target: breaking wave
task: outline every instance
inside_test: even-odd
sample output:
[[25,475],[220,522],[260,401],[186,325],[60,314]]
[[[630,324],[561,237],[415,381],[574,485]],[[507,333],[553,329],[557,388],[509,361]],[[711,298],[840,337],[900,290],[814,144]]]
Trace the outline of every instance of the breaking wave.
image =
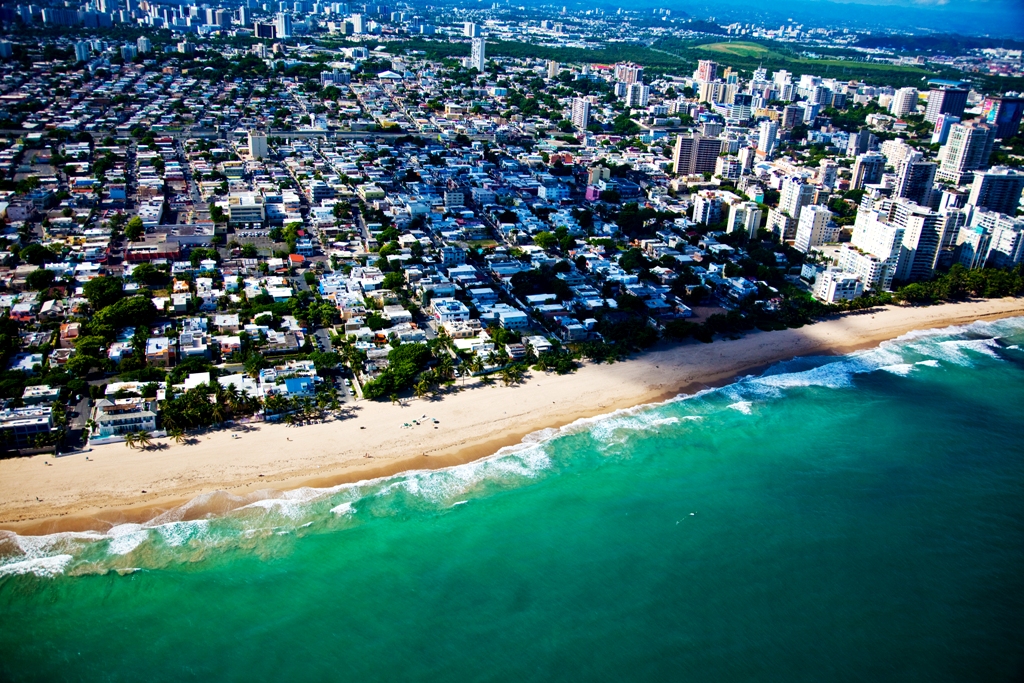
[[[1024,317],[934,330],[912,332],[873,348],[840,357],[799,358],[777,364],[760,375],[743,377],[726,386],[584,419],[558,429],[543,429],[485,459],[443,469],[412,471],[371,480],[323,488],[308,487],[287,491],[265,490],[243,497],[220,491],[201,495],[142,524],[118,524],[104,531],[66,532],[30,537],[0,530],[0,581],[25,574],[45,578],[116,571],[120,574],[206,559],[214,549],[255,548],[258,539],[332,531],[364,524],[377,517],[425,514],[445,514],[468,500],[530,485],[576,464],[592,451],[598,465],[610,455],[625,451],[637,433],[685,434],[687,430],[718,428],[712,418],[739,420],[757,419],[759,404],[768,404],[795,390],[850,390],[858,376],[876,372],[910,381],[942,370],[944,366],[961,368],[1013,359],[1020,363],[1019,344],[1024,333]],[[567,448],[560,445],[576,438],[587,438],[587,448]]]

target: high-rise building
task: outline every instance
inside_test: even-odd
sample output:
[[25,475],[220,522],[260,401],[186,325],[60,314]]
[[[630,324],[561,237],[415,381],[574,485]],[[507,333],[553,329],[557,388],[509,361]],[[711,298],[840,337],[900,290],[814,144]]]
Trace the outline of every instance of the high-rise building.
[[643,81],[643,67],[637,65],[632,63],[617,63],[614,67],[614,75],[616,80],[630,84]]
[[636,82],[628,85],[625,100],[626,107],[646,107],[649,100],[650,87],[640,82]]
[[878,183],[881,179],[885,168],[886,160],[884,156],[876,152],[868,152],[857,157],[852,170],[852,176],[851,187],[854,189],[862,189],[867,185]]
[[776,148],[777,140],[778,125],[775,121],[765,120],[760,123],[757,146],[757,151],[765,157],[770,158],[773,156]]
[[972,206],[986,209],[1011,216],[1015,214],[1021,203],[1022,193],[1024,193],[1024,172],[1017,169],[1005,167],[997,167],[985,172],[975,173],[969,196],[967,201]]
[[803,115],[803,109],[796,105],[787,105],[783,108],[782,115],[782,127],[786,130],[791,130],[800,123]]
[[992,267],[1008,267],[1016,265],[1024,261],[1024,218],[1002,214],[994,211],[977,210],[972,213],[970,225],[961,226],[957,240],[957,250],[959,254],[959,262],[969,268]]
[[984,169],[988,167],[995,140],[996,127],[975,121],[970,121],[951,125],[947,144],[941,148],[938,155],[940,166],[936,177],[940,180],[945,180],[958,185],[970,178],[972,171]]
[[803,208],[797,224],[797,230],[793,247],[806,254],[811,248],[836,241],[840,230],[832,221],[833,214],[826,206],[813,205]]
[[743,231],[747,233],[751,238],[755,237],[760,226],[762,216],[762,212],[758,204],[752,201],[731,202],[730,205],[726,228],[726,232]]
[[80,14],[77,10],[50,8],[45,8],[41,10],[42,22],[47,25],[70,26],[77,25],[83,23]]
[[481,74],[486,71],[486,39],[483,37],[477,37],[472,39],[471,44],[471,53],[468,68],[475,69]]
[[135,59],[137,55],[137,48],[133,45],[123,45],[120,49],[120,54],[122,58],[126,63]]
[[716,80],[717,74],[717,63],[710,60],[699,60],[698,67],[693,76],[694,80],[705,82]]
[[893,116],[900,117],[914,112],[918,101],[919,93],[916,88],[906,87],[897,90],[892,99],[889,107],[890,112]]
[[964,89],[952,88],[933,89],[929,92],[925,116],[925,120],[932,123],[936,122],[941,114],[945,114],[962,118],[967,103],[968,91]]
[[274,25],[276,36],[274,37],[281,39],[290,38],[292,35],[292,21],[291,16],[282,12],[277,14]]
[[252,11],[248,6],[243,5],[239,7],[238,14],[238,22],[241,27],[248,27],[253,23]]
[[931,140],[931,144],[937,144],[942,145],[946,144],[951,127],[954,123],[958,123],[962,120],[958,117],[947,114],[939,114],[935,121],[935,125]]
[[880,149],[881,154],[886,157],[886,161],[887,165],[896,168],[906,159],[920,153],[915,148],[906,143],[904,138],[898,137],[892,140],[887,140],[881,144]]
[[838,165],[833,159],[823,159],[819,162],[818,181],[817,183],[830,190],[834,189],[838,179]]
[[693,211],[692,218],[694,222],[706,225],[712,225],[718,223],[722,217],[722,211],[725,195],[721,192],[710,190],[700,190],[693,199]]
[[248,131],[248,145],[251,159],[262,159],[268,156],[268,146],[266,134],[254,131]]
[[574,127],[580,130],[586,129],[589,124],[590,116],[590,102],[586,98],[580,97],[572,99],[571,120]]
[[560,70],[560,66],[559,62],[550,59],[547,63],[547,75],[548,79],[555,79],[558,75]]
[[151,42],[149,38],[145,36],[140,36],[137,40],[137,49],[140,54],[149,54],[152,50],[152,46]]
[[479,28],[477,24],[473,22],[464,22],[463,29],[463,37],[475,38],[479,36]]
[[276,27],[275,25],[260,23],[256,23],[254,26],[256,37],[264,39],[272,39],[276,38]]
[[677,139],[673,159],[673,173],[689,175],[714,172],[717,160],[723,149],[724,141],[718,138],[705,137],[698,133],[692,133],[688,135],[680,135]]
[[81,62],[88,61],[91,55],[91,52],[89,43],[84,41],[76,42],[74,46],[76,61]]
[[1002,139],[1015,136],[1019,131],[1022,118],[1024,114],[1024,97],[991,97],[985,99],[982,106],[981,120],[996,127],[995,139]]
[[812,204],[814,196],[814,186],[806,183],[802,177],[790,176],[783,179],[778,209],[798,222],[803,208]]
[[894,197],[903,198],[922,206],[930,206],[931,202],[933,184],[937,167],[936,163],[924,161],[922,156],[918,153],[903,160],[897,167],[897,178],[893,193]]
[[866,128],[862,128],[855,134],[849,136],[847,151],[847,156],[856,157],[871,150],[873,144],[877,144],[877,138]]
[[361,14],[351,14],[348,21],[352,26],[353,34],[366,34],[366,22],[365,17]]
[[903,230],[897,267],[894,276],[896,280],[907,282],[928,279],[933,276],[943,242],[943,230],[945,223],[941,215],[927,208],[903,199],[894,201],[890,210],[890,222]]

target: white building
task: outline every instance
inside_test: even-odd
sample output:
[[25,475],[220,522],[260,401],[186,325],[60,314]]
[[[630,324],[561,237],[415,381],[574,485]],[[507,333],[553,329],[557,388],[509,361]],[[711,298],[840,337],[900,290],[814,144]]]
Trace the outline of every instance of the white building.
[[904,87],[896,91],[892,98],[889,109],[894,116],[899,117],[915,112],[918,103],[919,93],[916,88]]
[[633,83],[629,84],[626,90],[625,103],[626,106],[635,108],[647,106],[649,99],[650,91],[650,87],[642,83]]
[[572,100],[571,121],[574,127],[580,130],[586,129],[589,124],[590,116],[590,103],[587,98],[577,97]]
[[140,431],[151,432],[156,430],[156,419],[157,415],[150,402],[143,398],[112,399],[100,399],[96,401],[93,419],[97,426],[94,438],[104,439],[114,437],[121,437],[126,434]]
[[806,254],[810,249],[837,240],[839,229],[832,221],[832,214],[828,207],[813,205],[805,208],[802,212],[797,224],[797,230],[794,244],[794,248]]
[[777,142],[778,125],[775,121],[765,120],[760,123],[758,136],[757,151],[770,159],[774,154]]
[[267,137],[264,133],[253,131],[248,131],[248,142],[250,157],[253,159],[262,159],[268,157],[268,148]]
[[752,201],[743,201],[741,202],[730,203],[726,232],[744,231],[751,237],[755,237],[760,226],[762,216],[762,212],[758,204]]
[[486,41],[484,37],[477,37],[472,39],[471,44],[471,54],[467,68],[475,69],[480,73],[484,73],[486,64]]
[[854,274],[837,269],[828,269],[819,273],[816,278],[813,291],[813,296],[818,299],[827,303],[833,303],[840,300],[853,300],[864,293],[864,283]]
[[463,303],[453,298],[439,298],[431,300],[430,305],[432,315],[439,323],[463,321],[468,321],[470,318],[470,311]]
[[782,184],[779,205],[779,209],[795,220],[799,220],[802,208],[813,203],[814,193],[814,187],[806,183],[802,177],[790,176],[784,179]]

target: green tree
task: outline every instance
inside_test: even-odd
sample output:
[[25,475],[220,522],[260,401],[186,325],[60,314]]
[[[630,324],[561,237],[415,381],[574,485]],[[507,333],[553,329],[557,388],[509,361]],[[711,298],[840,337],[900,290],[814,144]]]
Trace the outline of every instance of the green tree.
[[384,289],[393,290],[395,291],[400,290],[405,286],[405,280],[403,274],[399,272],[389,272],[384,277],[382,285]]
[[135,216],[129,220],[124,229],[124,234],[127,239],[134,242],[141,240],[145,233],[143,222],[139,216]]
[[145,262],[135,266],[132,271],[131,278],[137,284],[149,286],[154,286],[166,283],[169,279],[167,274],[160,270],[151,263]]
[[553,233],[546,231],[542,231],[535,234],[534,237],[534,242],[543,249],[548,250],[558,246],[559,242],[558,238]]
[[18,253],[18,257],[24,262],[34,265],[41,266],[47,262],[54,262],[59,260],[57,256],[49,249],[37,243],[32,243],[22,248]]
[[55,279],[55,274],[51,271],[41,268],[30,273],[26,278],[26,284],[30,290],[40,291],[49,288],[53,283]]
[[94,309],[98,311],[111,305],[124,297],[123,283],[120,278],[109,276],[101,276],[88,281],[83,287],[83,293]]

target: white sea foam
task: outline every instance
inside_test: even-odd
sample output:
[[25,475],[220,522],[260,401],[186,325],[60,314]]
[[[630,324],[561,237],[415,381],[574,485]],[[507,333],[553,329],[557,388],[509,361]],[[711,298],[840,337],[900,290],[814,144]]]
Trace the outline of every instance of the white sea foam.
[[732,409],[747,415],[752,415],[752,402],[748,401],[739,401],[728,405],[728,408]]
[[333,494],[343,489],[346,485],[341,485],[333,487],[323,488],[304,487],[280,493],[279,497],[267,498],[254,501],[239,509],[243,510],[259,508],[280,514],[290,518],[299,518],[305,515],[309,503]]
[[334,507],[329,511],[336,515],[348,515],[355,514],[356,511],[353,506],[352,502],[345,502]]
[[123,524],[111,528],[106,534],[110,540],[108,550],[110,553],[118,555],[126,555],[147,540],[150,533],[139,524]]
[[376,495],[380,497],[389,495],[399,490],[434,503],[442,503],[465,494],[486,481],[500,483],[535,478],[542,471],[551,467],[551,460],[540,444],[527,444],[506,451],[499,456],[439,470],[409,472],[382,486]]
[[171,522],[154,527],[161,537],[166,545],[173,547],[181,546],[193,540],[204,538],[208,534],[209,520],[192,520],[188,521]]
[[928,344],[914,344],[910,347],[924,356],[937,356],[939,360],[966,367],[973,367],[976,359],[970,352],[994,359],[1002,360],[996,351],[1000,346],[997,340],[993,338],[985,339],[960,339],[944,340]]
[[0,576],[22,575],[31,574],[42,577],[52,577],[63,573],[68,565],[74,558],[69,553],[50,556],[33,558],[10,563],[0,566]]
[[[519,444],[502,449],[486,459],[443,469],[411,472],[323,489],[306,488],[283,492],[266,492],[268,497],[255,501],[223,492],[206,493],[141,525],[129,524],[118,525],[105,532],[65,532],[43,536],[13,536],[20,553],[0,566],[0,576],[23,574],[51,576],[64,572],[85,546],[104,541],[111,556],[126,555],[157,535],[167,546],[176,547],[208,536],[212,519],[190,519],[226,515],[240,523],[237,536],[246,537],[310,524],[309,515],[320,509],[312,506],[326,497],[332,497],[332,515],[353,515],[360,499],[400,492],[449,507],[466,503],[466,495],[486,482],[515,486],[554,467],[547,443],[560,436],[588,431],[595,440],[606,442],[624,439],[638,430],[655,430],[690,420],[702,420],[702,414],[666,418],[660,409],[677,402],[694,401],[700,413],[706,398],[717,396],[728,400],[728,408],[750,415],[756,400],[784,395],[787,390],[800,387],[846,388],[856,375],[880,370],[902,376],[910,375],[914,366],[940,367],[942,361],[970,367],[981,355],[998,360],[999,338],[1024,332],[1024,317],[992,323],[981,322],[938,330],[914,331],[872,349],[828,361],[806,370],[742,378],[725,387],[676,397],[662,403],[643,405],[582,419],[559,429],[542,429],[527,436]],[[297,522],[268,526],[240,509],[262,518],[261,512],[284,516]],[[717,400],[706,404],[712,408],[723,405]]]

